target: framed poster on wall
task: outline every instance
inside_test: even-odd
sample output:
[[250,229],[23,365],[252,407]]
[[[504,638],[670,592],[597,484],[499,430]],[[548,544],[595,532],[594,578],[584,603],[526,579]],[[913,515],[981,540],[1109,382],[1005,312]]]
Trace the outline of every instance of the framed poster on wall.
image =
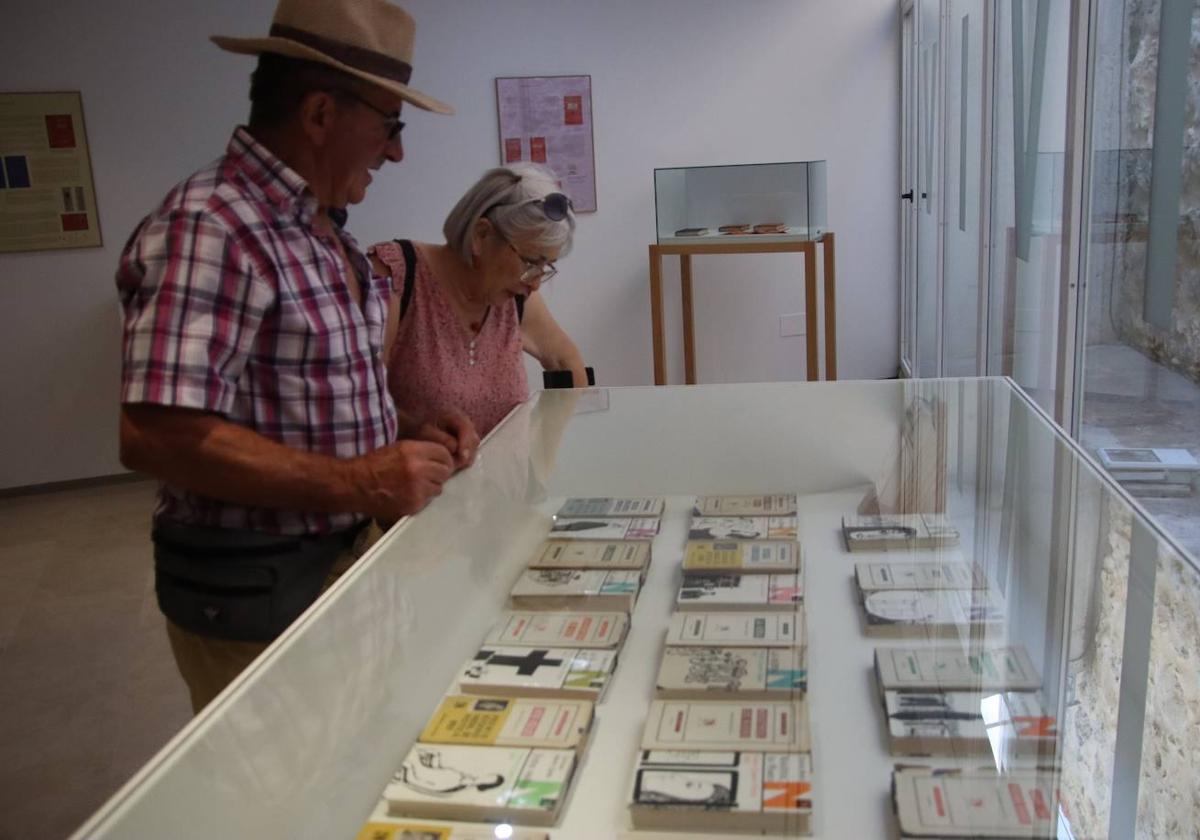
[[592,121],[591,78],[588,74],[571,76],[497,77],[496,85],[501,163],[505,165],[525,160],[544,165],[557,175],[563,192],[569,196],[576,212],[594,212],[597,206]]
[[101,246],[102,242],[80,92],[0,93],[0,253]]

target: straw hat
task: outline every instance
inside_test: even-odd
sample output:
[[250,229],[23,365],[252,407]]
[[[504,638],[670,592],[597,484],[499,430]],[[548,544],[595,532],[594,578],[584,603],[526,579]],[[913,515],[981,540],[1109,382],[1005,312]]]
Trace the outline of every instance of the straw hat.
[[415,21],[406,11],[384,0],[279,0],[268,36],[264,38],[240,38],[213,36],[212,41],[224,50],[244,54],[271,53],[324,63],[390,91],[419,108],[445,114],[453,114],[453,108],[408,86],[411,74]]

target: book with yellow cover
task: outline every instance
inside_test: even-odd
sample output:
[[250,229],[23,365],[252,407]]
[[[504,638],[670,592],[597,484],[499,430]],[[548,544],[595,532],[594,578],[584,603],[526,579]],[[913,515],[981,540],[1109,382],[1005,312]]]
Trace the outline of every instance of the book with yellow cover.
[[585,741],[593,719],[593,705],[590,701],[451,695],[444,699],[418,738],[421,742],[486,746],[534,747],[578,749]]
[[800,543],[785,541],[769,541],[705,540],[701,541],[689,541],[686,545],[682,567],[685,572],[739,572],[749,574],[770,574],[802,571]]
[[647,566],[651,557],[650,542],[616,541],[586,541],[548,540],[542,544],[535,559],[528,565],[531,569],[581,568],[585,569],[628,570],[641,570]]
[[775,752],[811,752],[807,704],[803,697],[785,701],[704,700],[652,700],[643,734],[641,748],[645,750],[737,750]]
[[[496,826],[480,824],[457,824],[441,822],[415,822],[382,816],[374,816],[360,831],[356,840],[497,840]],[[519,828],[507,826],[503,833],[506,840],[548,840],[549,836],[545,831]]]

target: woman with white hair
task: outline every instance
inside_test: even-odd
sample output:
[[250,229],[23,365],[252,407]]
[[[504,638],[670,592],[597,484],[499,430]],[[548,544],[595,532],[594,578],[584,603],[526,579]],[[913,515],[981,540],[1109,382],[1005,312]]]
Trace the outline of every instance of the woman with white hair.
[[401,240],[379,244],[370,250],[376,272],[392,277],[393,302],[385,339],[389,389],[398,409],[419,425],[456,409],[466,413],[483,436],[529,394],[521,351],[535,357],[545,370],[570,370],[575,385],[586,385],[585,365],[577,347],[554,319],[537,289],[557,272],[556,261],[569,251],[576,222],[571,204],[549,172],[531,164],[490,169],[458,202],[444,222],[445,244],[417,243]]

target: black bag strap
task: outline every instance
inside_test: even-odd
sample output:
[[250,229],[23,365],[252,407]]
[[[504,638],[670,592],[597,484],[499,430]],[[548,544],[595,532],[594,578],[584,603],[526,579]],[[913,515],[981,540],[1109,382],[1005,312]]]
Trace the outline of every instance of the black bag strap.
[[[405,261],[405,269],[404,284],[401,297],[399,318],[403,319],[411,302],[415,275],[417,256],[415,248],[411,240],[394,239],[402,251]],[[526,299],[524,295],[519,295],[514,298],[518,317],[518,323],[522,323]]]
[[411,240],[396,239],[395,241],[400,247],[405,259],[405,274],[400,307],[400,319],[403,319],[412,299],[417,257],[415,248]]

